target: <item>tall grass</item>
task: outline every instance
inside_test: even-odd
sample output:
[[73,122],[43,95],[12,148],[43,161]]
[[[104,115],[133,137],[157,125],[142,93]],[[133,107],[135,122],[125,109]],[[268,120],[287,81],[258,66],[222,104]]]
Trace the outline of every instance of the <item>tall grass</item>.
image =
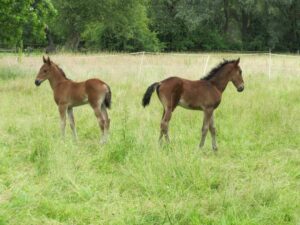
[[[268,58],[242,57],[241,61],[246,87],[243,93],[236,92],[232,85],[228,86],[215,117],[219,150],[217,154],[212,153],[209,136],[203,151],[198,149],[203,113],[176,108],[170,124],[170,145],[160,146],[157,141],[162,110],[160,103],[154,95],[150,106],[145,109],[141,108],[141,98],[148,85],[173,74],[197,80],[203,73],[202,55],[178,56],[167,55],[161,56],[146,56],[139,75],[140,57],[118,54],[120,55],[54,55],[53,60],[60,64],[70,78],[76,80],[98,77],[110,84],[113,95],[113,105],[109,112],[111,119],[111,130],[109,144],[99,147],[99,129],[93,113],[89,106],[75,107],[75,118],[79,139],[78,143],[72,143],[71,129],[67,129],[66,141],[60,139],[59,118],[49,85],[46,81],[38,89],[34,85],[34,79],[42,62],[41,56],[25,57],[19,63],[14,56],[2,56],[0,63],[0,91],[1,95],[0,120],[0,224],[235,224],[239,225],[258,224],[300,224],[300,182],[300,136],[300,80],[295,71],[299,70],[299,59],[273,60],[273,64],[282,66],[284,73],[278,72],[269,80],[264,69],[266,65],[257,63]],[[211,58],[210,68],[225,55],[216,55]],[[290,68],[296,69],[289,74]]]

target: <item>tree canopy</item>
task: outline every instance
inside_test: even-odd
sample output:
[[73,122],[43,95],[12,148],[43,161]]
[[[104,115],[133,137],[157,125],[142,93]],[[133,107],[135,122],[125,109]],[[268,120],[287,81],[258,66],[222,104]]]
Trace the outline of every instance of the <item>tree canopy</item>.
[[269,49],[277,51],[287,51],[294,52],[300,50],[300,0],[271,0],[267,1],[259,0],[130,0],[26,0],[19,1],[15,0],[0,0],[0,45],[9,47],[36,46],[45,47],[51,43],[59,47],[74,50],[82,49],[100,51],[205,51],[234,50],[265,51]]

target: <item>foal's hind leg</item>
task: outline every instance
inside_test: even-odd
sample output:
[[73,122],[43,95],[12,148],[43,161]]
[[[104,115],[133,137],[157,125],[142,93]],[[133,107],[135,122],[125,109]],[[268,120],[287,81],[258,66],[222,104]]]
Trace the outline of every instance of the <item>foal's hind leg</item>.
[[98,123],[102,133],[102,136],[100,140],[100,143],[103,144],[106,142],[106,134],[105,123],[105,116],[103,112],[101,110],[101,106],[103,101],[94,101],[89,103],[91,104],[91,105],[94,110],[95,114],[96,118],[97,116]]
[[[159,139],[160,143],[162,138],[163,136],[163,132],[161,128]],[[162,121],[165,115],[165,110],[163,110]]]
[[101,111],[100,106],[98,105],[94,107],[93,107],[95,115],[98,121],[99,125],[100,128],[102,132],[102,136],[100,140],[100,144],[104,144],[106,142],[105,123],[105,118],[102,112]]
[[67,112],[68,114],[70,125],[70,126],[72,130],[73,136],[73,138],[76,142],[77,138],[77,134],[76,130],[74,117],[73,112],[73,108],[68,108]]
[[201,141],[199,146],[201,149],[204,145],[205,141],[209,126],[211,118],[213,111],[212,109],[205,109],[204,112],[204,117],[202,129],[202,134]]
[[110,119],[109,119],[106,107],[104,104],[102,104],[101,109],[101,111],[103,114],[105,122],[104,129],[104,133],[106,138],[107,138],[110,126]]
[[178,92],[176,92],[172,94],[171,93],[159,94],[159,97],[162,104],[164,108],[164,113],[163,117],[161,121],[161,130],[160,141],[162,137],[164,135],[166,139],[167,143],[168,142],[170,141],[168,132],[169,122],[171,118],[172,114],[178,103],[180,98],[180,93]]
[[162,137],[164,135],[167,142],[169,142],[170,141],[168,131],[169,122],[171,118],[172,114],[172,108],[169,107],[165,109],[165,112],[163,117],[161,121],[161,129],[160,142]]
[[212,142],[212,147],[214,151],[217,151],[216,136],[216,130],[214,124],[214,117],[212,114],[209,126],[210,134],[211,132]]

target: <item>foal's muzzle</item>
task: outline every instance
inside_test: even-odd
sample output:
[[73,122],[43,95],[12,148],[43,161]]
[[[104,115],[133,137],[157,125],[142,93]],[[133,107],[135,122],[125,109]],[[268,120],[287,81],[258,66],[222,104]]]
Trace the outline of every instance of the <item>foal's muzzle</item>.
[[35,85],[38,86],[43,82],[39,80],[35,80]]
[[240,85],[237,89],[238,92],[242,92],[244,89],[244,85]]

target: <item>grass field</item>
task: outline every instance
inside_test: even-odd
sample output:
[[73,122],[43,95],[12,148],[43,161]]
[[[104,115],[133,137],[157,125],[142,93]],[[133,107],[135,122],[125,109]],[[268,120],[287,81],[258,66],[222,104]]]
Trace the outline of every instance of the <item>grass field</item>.
[[[104,146],[99,146],[99,127],[89,105],[75,108],[75,117],[79,139],[78,143],[73,143],[69,126],[65,141],[61,141],[59,117],[48,81],[38,88],[34,86],[34,79],[42,63],[41,55],[24,57],[18,62],[16,55],[0,55],[0,224],[168,224],[277,225],[300,225],[300,57],[272,57],[272,78],[268,78],[268,56],[240,56],[245,83],[245,91],[239,94],[231,83],[227,88],[215,117],[219,150],[217,154],[212,153],[209,134],[204,150],[198,150],[202,120],[202,112],[177,108],[170,123],[170,145],[159,146],[158,139],[162,108],[155,94],[146,110],[141,105],[142,95],[150,84],[172,75],[193,79],[203,76],[206,55],[152,55],[138,56],[122,54],[112,55],[55,55],[51,58],[61,66],[70,79],[79,80],[95,77],[105,80],[111,87],[113,95],[112,100],[110,142]],[[237,58],[239,55],[213,54],[209,60],[207,71],[224,58]]]

